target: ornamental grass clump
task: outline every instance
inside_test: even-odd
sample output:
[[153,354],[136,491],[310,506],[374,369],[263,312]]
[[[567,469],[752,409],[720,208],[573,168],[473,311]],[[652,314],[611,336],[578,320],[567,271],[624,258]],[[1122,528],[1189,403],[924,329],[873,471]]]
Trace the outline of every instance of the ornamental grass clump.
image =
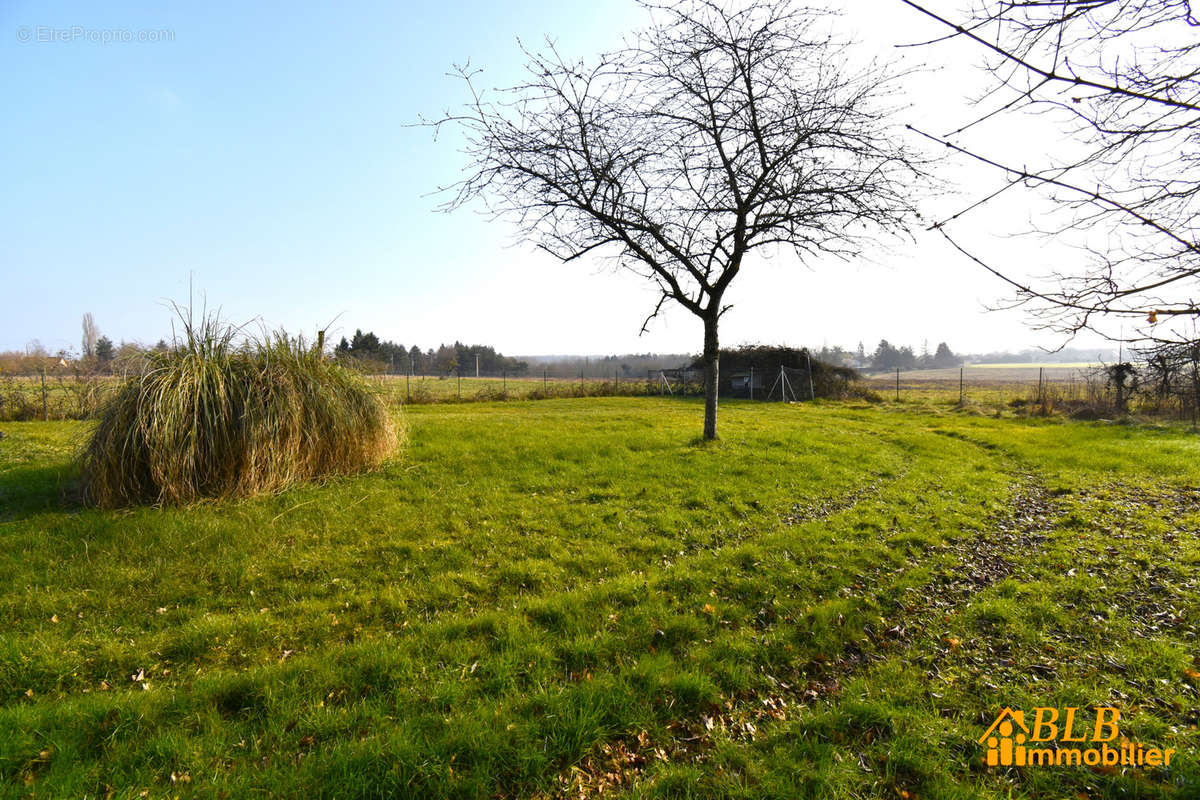
[[225,498],[275,492],[299,482],[377,467],[399,442],[384,401],[358,373],[323,358],[320,349],[280,333],[239,343],[237,330],[219,322],[214,316],[195,324],[185,318],[183,339],[166,352],[153,354],[139,374],[129,378],[107,404],[81,459],[85,498],[96,506],[111,507],[138,504],[183,504],[206,498]]

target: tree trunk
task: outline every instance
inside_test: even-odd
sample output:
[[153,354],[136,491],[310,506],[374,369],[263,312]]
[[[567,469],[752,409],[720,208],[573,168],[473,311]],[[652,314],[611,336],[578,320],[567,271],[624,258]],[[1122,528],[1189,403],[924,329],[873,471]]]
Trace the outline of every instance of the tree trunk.
[[717,436],[717,421],[719,374],[719,352],[717,328],[717,318],[704,318],[704,346],[703,357],[705,377],[705,405],[704,432],[703,436],[705,440],[715,440]]

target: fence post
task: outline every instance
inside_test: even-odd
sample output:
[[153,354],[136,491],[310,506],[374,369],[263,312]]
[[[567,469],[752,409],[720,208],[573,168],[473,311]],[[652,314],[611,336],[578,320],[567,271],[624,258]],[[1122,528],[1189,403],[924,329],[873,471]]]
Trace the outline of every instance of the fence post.
[[959,405],[960,407],[964,405],[964,368],[960,365],[960,394]]
[[754,371],[752,366],[750,367],[749,382],[749,399],[753,401],[753,389]]
[[506,371],[502,371],[502,395],[506,397]]
[[406,377],[406,397],[408,402],[411,402],[411,381],[412,371],[411,364]]
[[899,402],[900,400],[900,369],[898,366],[896,369],[896,386],[895,390],[896,396],[896,401]]
[[811,358],[806,348],[806,356],[808,372],[808,380],[810,388],[810,401],[815,401],[815,392],[812,374]]
[[580,380],[581,394],[585,393],[584,392],[584,370],[581,365]]
[[545,393],[548,389],[547,378],[547,370],[545,367],[543,370],[543,389]]
[[41,372],[41,389],[43,412],[43,421],[48,421],[47,391],[46,388],[46,369],[43,365]]
[[1045,402],[1044,387],[1044,368],[1039,366],[1038,402],[1044,406]]
[[[1192,415],[1192,430],[1196,433],[1198,421],[1198,412],[1200,412],[1200,371],[1197,370],[1197,366],[1195,358],[1193,358],[1192,368],[1193,372],[1192,379],[1192,384],[1193,394],[1191,407]],[[1193,348],[1193,355],[1196,353]]]

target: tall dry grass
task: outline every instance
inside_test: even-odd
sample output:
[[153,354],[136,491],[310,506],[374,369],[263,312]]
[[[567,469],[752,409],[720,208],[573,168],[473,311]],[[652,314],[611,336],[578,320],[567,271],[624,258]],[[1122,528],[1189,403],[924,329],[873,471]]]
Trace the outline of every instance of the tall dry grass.
[[151,355],[142,371],[125,382],[105,407],[82,457],[83,490],[88,501],[103,508],[135,504],[182,504],[205,498],[224,498],[274,492],[303,481],[377,467],[397,445],[400,435],[381,397],[357,373],[324,359],[318,349],[280,333],[238,343],[239,331],[208,315],[197,323],[184,316],[184,336],[171,351]]

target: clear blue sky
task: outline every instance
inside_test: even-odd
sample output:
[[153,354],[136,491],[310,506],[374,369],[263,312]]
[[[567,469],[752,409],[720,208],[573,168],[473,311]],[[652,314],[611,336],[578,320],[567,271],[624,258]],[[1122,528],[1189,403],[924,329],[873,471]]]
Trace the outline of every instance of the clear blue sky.
[[[6,289],[0,349],[20,349],[35,337],[49,348],[78,347],[80,314],[92,311],[102,332],[117,340],[153,341],[169,332],[168,299],[185,300],[190,282],[234,322],[260,316],[269,324],[310,333],[340,313],[339,333],[370,327],[383,336],[426,347],[457,338],[490,343],[509,353],[697,350],[699,327],[684,313],[671,314],[640,339],[637,328],[654,299],[638,281],[594,265],[557,265],[511,238],[511,230],[471,213],[437,214],[429,191],[454,178],[462,164],[453,140],[404,126],[461,102],[463,86],[445,73],[464,59],[485,68],[485,82],[503,85],[519,76],[518,36],[532,44],[551,33],[567,51],[583,55],[605,48],[642,18],[635,4],[623,0],[334,4],[15,2],[0,3],[0,79],[5,123],[0,128],[0,263]],[[764,264],[740,281],[724,341],[869,344],[883,336],[908,343],[945,339],[963,350],[1033,342],[1016,316],[980,316],[980,301],[1001,295],[1002,288],[929,243],[884,257],[885,266]],[[877,0],[888,13],[851,12],[844,23],[871,48],[890,57],[889,38],[913,38],[931,30],[890,0]],[[89,41],[107,31],[137,37],[140,31],[169,31],[166,41]],[[921,299],[897,297],[906,288]]]

